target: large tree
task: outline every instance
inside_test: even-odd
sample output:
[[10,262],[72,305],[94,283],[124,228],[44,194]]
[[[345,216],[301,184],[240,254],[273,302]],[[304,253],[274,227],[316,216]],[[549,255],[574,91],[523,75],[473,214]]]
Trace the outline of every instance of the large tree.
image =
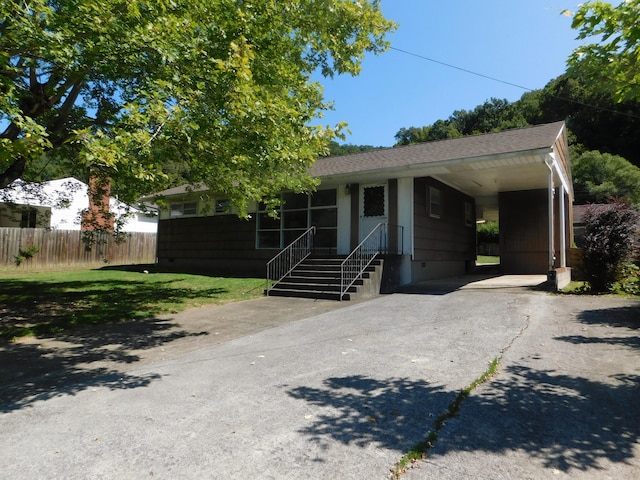
[[632,204],[640,204],[640,169],[622,157],[596,151],[588,151],[572,158],[572,171],[576,203],[607,203],[614,199],[623,199]]
[[[536,92],[539,105],[539,113],[527,116],[527,120],[532,124],[566,120],[568,128],[575,134],[575,141],[585,146],[586,150],[596,150],[622,156],[640,167],[640,103],[636,101],[615,102],[610,95],[601,91],[591,82],[569,74],[564,74],[549,82],[543,89]],[[520,107],[527,93],[516,104]]]
[[0,3],[0,190],[21,176],[28,180],[43,161],[69,161],[74,167],[110,178],[121,200],[129,201],[162,185],[167,160],[185,165],[193,182],[203,182],[231,199],[244,213],[248,200],[269,198],[282,189],[303,190],[314,187],[306,169],[343,126],[312,126],[319,112],[330,107],[311,74],[319,70],[326,76],[345,73],[358,74],[365,52],[381,53],[388,46],[384,36],[396,26],[381,15],[378,0],[143,0],[28,0],[7,0]]
[[599,38],[599,41],[578,47],[569,59],[570,71],[583,79],[590,81],[600,89],[614,95],[617,101],[631,100],[640,101],[640,0],[623,0],[616,7],[607,2],[593,1],[582,4],[574,14],[572,27],[578,30],[578,39]]

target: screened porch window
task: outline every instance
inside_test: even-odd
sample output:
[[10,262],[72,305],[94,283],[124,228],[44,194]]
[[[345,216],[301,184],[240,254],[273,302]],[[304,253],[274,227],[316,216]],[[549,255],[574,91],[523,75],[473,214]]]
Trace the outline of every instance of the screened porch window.
[[314,248],[335,251],[337,243],[337,204],[336,189],[319,191],[310,196],[303,194],[287,193],[282,196],[282,204],[278,212],[279,218],[275,219],[268,215],[262,203],[257,215],[257,249],[269,248],[280,249],[285,247],[312,226],[316,226],[316,232]]

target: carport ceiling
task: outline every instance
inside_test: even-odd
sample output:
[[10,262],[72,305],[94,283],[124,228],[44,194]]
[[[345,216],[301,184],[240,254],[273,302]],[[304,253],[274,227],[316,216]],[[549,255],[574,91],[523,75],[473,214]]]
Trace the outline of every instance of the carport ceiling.
[[476,202],[478,219],[498,221],[498,196],[500,192],[540,189],[548,188],[549,170],[545,162],[546,154],[530,155],[483,160],[476,163],[469,163],[446,170],[445,166],[440,172],[429,175],[475,198]]
[[421,167],[417,165],[412,169],[412,176],[431,176],[473,197],[497,196],[499,192],[548,188],[549,170],[545,162],[548,152],[539,152],[541,153],[507,156],[499,156],[482,159],[464,159],[464,161],[443,163],[439,165],[425,165]]

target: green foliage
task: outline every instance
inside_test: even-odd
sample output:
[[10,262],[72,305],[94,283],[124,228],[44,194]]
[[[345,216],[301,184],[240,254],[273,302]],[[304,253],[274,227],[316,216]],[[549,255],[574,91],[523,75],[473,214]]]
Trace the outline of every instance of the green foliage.
[[593,150],[620,155],[640,167],[640,103],[633,101],[616,103],[611,96],[598,90],[593,84],[574,76],[564,74],[548,83],[538,94],[539,112],[537,116],[526,117],[531,124],[566,120],[568,127],[575,137],[572,141],[584,145],[587,150]]
[[584,267],[590,287],[592,292],[603,292],[612,290],[615,283],[622,278],[624,266],[632,254],[639,213],[628,204],[622,201],[617,201],[609,205],[588,207],[584,217],[585,228]]
[[335,141],[331,141],[329,144],[329,149],[325,156],[336,156],[353,154],[358,153],[366,152],[382,148],[384,147],[376,147],[369,145],[360,145],[344,144],[340,145]]
[[640,203],[640,169],[621,157],[609,154],[605,154],[595,151],[588,151],[572,159],[572,170],[576,203],[607,203],[613,198],[621,198],[633,204]]
[[309,124],[331,105],[324,100],[321,86],[310,77],[318,69],[326,76],[359,73],[365,52],[380,53],[388,47],[384,36],[396,27],[381,15],[378,0],[256,0],[251,2],[182,0],[115,0],[103,3],[92,0],[32,0],[28,2],[0,2],[0,124],[5,130],[0,133],[0,189],[19,177],[29,181],[39,176],[43,154],[51,161],[66,163],[66,168],[111,178],[114,192],[122,202],[131,203],[144,194],[159,190],[185,173],[192,182],[203,182],[230,200],[245,214],[248,202],[271,197],[283,190],[310,191],[316,186],[307,169],[331,139],[341,135],[342,124],[324,127]]
[[619,102],[627,100],[640,101],[640,65],[638,61],[640,55],[640,0],[625,0],[614,6],[607,2],[593,1],[582,4],[575,13],[571,27],[579,31],[578,39],[601,38],[598,42],[580,46],[573,52],[568,62],[572,73],[589,82],[598,89],[612,95]]
[[471,111],[462,110],[456,111],[446,120],[438,120],[430,126],[419,127],[401,128],[395,136],[397,145],[405,145],[451,138],[481,133],[486,133],[525,126],[529,125],[522,112],[516,104],[511,103],[505,99],[493,98]]
[[19,249],[19,254],[13,257],[16,265],[16,266],[20,266],[25,260],[29,260],[36,254],[40,251],[39,247],[33,245],[24,249]]
[[483,223],[477,224],[477,239],[479,243],[499,243],[499,222],[495,221],[488,221]]
[[614,290],[618,293],[637,296],[640,296],[640,266],[633,263],[626,263],[622,268],[620,280],[614,285]]

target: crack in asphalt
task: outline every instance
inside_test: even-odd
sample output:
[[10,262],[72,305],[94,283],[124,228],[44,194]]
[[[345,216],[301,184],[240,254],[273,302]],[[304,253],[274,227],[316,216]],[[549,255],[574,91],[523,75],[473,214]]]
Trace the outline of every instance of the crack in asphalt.
[[[531,319],[531,315],[525,315],[525,320],[523,325],[519,330],[501,350],[489,365],[487,369],[477,378],[472,381],[466,388],[462,389],[450,403],[445,411],[438,416],[434,422],[433,427],[427,434],[426,439],[418,444],[397,463],[391,470],[391,479],[395,480],[399,479],[401,475],[407,472],[407,465],[426,459],[429,452],[436,444],[439,435],[446,425],[447,420],[458,417],[464,401],[476,388],[485,383],[498,373],[499,365],[503,357],[513,346],[518,339],[522,337],[530,325]],[[514,300],[507,305],[507,309],[513,308],[516,301]]]

